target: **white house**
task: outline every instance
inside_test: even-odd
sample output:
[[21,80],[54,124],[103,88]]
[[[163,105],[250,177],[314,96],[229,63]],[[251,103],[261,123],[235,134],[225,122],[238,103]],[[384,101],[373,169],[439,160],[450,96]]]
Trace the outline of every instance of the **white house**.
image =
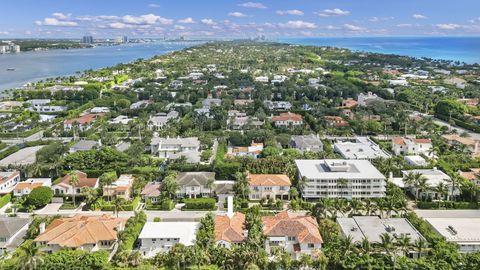
[[20,173],[17,171],[11,171],[9,172],[0,172],[0,194],[5,194],[11,192],[16,185],[20,180]]
[[449,242],[457,244],[459,249],[459,253],[471,253],[480,251],[480,218],[462,218],[456,217],[442,218],[425,218],[426,221],[433,227],[437,234],[441,235]]
[[430,139],[422,139],[410,138],[400,137],[396,137],[392,139],[392,150],[395,155],[404,155],[413,154],[418,155],[422,154],[427,156],[431,156],[432,147],[432,143]]
[[375,101],[379,101],[384,100],[375,94],[371,92],[369,92],[365,94],[364,93],[360,93],[357,98],[358,105],[361,106],[367,106],[370,102]]
[[70,185],[70,180],[71,178],[69,174],[65,175],[62,179],[62,181],[57,184],[53,185],[52,186],[52,190],[55,192],[53,193],[58,195],[65,194],[71,195],[80,193],[82,187],[98,188],[99,184],[99,179],[97,178],[88,178],[86,173],[79,171],[75,171],[76,176],[77,174],[78,180],[78,184],[74,186]]
[[[442,171],[436,168],[431,169],[426,169],[404,170],[402,172],[404,180],[409,174],[418,173],[422,175],[422,176],[428,180],[426,182],[430,189],[426,190],[419,190],[419,197],[428,197],[435,200],[437,199],[441,199],[441,194],[439,194],[435,188],[441,183],[447,186],[447,190],[448,196],[452,195],[456,196],[460,194],[459,185],[458,183],[454,190],[453,186],[450,181],[452,178]],[[405,189],[406,188],[411,191],[412,195],[416,193],[416,189],[414,185],[405,185]]]
[[305,186],[301,192],[303,197],[306,199],[331,198],[374,198],[385,197],[386,193],[386,185],[385,176],[381,173],[367,160],[295,160],[298,171],[299,179],[305,178],[306,181]]
[[199,226],[199,222],[146,222],[138,238],[140,245],[139,249],[143,257],[150,258],[161,252],[168,252],[175,244],[182,244],[186,246],[191,246],[195,244],[196,238],[196,232]]
[[17,183],[17,184],[14,189],[13,195],[17,197],[21,197],[30,194],[30,192],[34,189],[38,187],[46,186],[47,187],[51,187],[51,179],[49,178],[31,178],[27,180],[22,182]]
[[345,159],[363,159],[372,160],[376,158],[382,158],[386,159],[391,158],[391,155],[382,149],[374,142],[370,138],[366,137],[357,137],[355,142],[349,142],[351,141],[343,142],[338,142],[334,144],[334,151],[338,153]]
[[177,154],[182,153],[194,152],[199,154],[200,142],[197,137],[192,137],[182,138],[178,137],[176,138],[172,138],[166,137],[168,138],[153,137],[151,141],[151,153],[160,157],[168,159]]
[[182,197],[193,198],[200,196],[208,196],[212,195],[214,186],[215,174],[214,172],[181,172],[176,176],[176,181],[179,187],[177,191],[177,197],[182,198]]
[[247,178],[249,185],[250,192],[249,195],[249,200],[272,199],[288,200],[291,182],[288,176],[283,174],[248,174]]

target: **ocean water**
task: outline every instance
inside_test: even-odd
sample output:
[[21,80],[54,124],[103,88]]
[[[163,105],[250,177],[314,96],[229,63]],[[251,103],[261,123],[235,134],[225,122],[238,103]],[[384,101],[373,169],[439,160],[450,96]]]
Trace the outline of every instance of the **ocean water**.
[[[115,46],[100,46],[88,49],[55,50],[32,52],[27,52],[16,54],[0,54],[0,90],[10,89],[22,86],[26,83],[33,82],[43,79],[53,77],[73,75],[77,72],[92,69],[96,69],[111,66],[120,63],[127,63],[140,58],[149,58],[156,55],[160,55],[192,46],[199,43],[187,42],[154,42],[156,43],[130,44]],[[8,71],[9,67],[15,69],[14,71]]]
[[[71,75],[89,69],[96,69],[122,63],[127,63],[139,58],[148,58],[199,44],[190,42],[175,43],[165,42],[142,44],[131,44],[107,47],[98,47],[90,49],[56,50],[0,55],[0,91],[21,86],[28,82],[33,82],[45,78]],[[350,50],[403,55],[421,58],[422,57],[459,61],[469,63],[480,63],[480,37],[368,37],[334,38],[288,38],[280,39],[276,41],[302,45],[331,46],[352,49]],[[14,68],[16,71],[7,71],[8,68]]]
[[463,62],[471,64],[476,63],[480,63],[480,37],[360,37],[338,38],[323,37],[321,38],[284,38],[277,41],[301,45],[329,46],[345,48],[356,51],[372,52],[379,53],[402,55],[420,58],[425,57],[435,59],[451,60]]

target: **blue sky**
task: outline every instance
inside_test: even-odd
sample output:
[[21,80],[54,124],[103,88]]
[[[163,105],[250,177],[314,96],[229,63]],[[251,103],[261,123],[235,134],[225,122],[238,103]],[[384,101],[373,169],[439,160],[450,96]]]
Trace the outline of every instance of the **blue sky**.
[[230,38],[245,38],[264,35],[270,38],[308,36],[462,36],[480,36],[480,0],[285,0],[242,1],[232,0],[62,0],[18,0],[14,1],[2,1],[0,9],[0,38],[26,37],[65,38],[78,38],[87,33],[99,38],[126,35],[133,37],[175,37],[184,36],[188,38],[205,37]]

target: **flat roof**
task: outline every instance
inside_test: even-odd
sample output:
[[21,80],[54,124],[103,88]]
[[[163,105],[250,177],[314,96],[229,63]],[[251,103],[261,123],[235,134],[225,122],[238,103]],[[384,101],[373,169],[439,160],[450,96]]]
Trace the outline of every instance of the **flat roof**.
[[403,218],[394,218],[382,219],[377,216],[355,216],[351,218],[337,218],[337,223],[339,224],[344,235],[350,235],[356,243],[366,237],[371,242],[381,242],[380,236],[385,233],[398,237],[402,235],[408,235],[411,239],[412,242],[418,239],[423,239],[423,237],[407,219]]
[[337,179],[341,178],[352,179],[385,179],[385,176],[367,160],[356,160],[328,159],[326,160],[295,160],[296,165],[301,175],[306,177],[309,179]]
[[183,244],[187,246],[195,244],[196,232],[199,226],[200,222],[146,222],[140,234],[139,239],[166,238],[179,238],[179,243]]
[[426,178],[427,178],[428,182],[429,185],[434,187],[441,183],[448,184],[448,180],[452,179],[451,178],[441,170],[435,168],[433,169],[421,169],[407,170],[403,170],[402,173],[405,176],[409,174],[410,173],[419,173]]
[[342,155],[343,158],[348,159],[373,159],[378,157],[387,159],[392,156],[383,150],[375,143],[366,137],[357,137],[355,142],[340,142],[334,144],[334,150]]
[[425,218],[426,221],[441,235],[446,238],[447,241],[454,242],[479,242],[480,245],[480,218]]

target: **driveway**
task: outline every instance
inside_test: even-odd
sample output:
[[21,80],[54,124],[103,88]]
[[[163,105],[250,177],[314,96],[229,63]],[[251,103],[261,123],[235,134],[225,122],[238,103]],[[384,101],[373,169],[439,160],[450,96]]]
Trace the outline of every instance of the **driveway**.
[[413,211],[419,216],[423,218],[480,218],[480,210],[422,210],[418,209]]
[[62,203],[52,203],[48,204],[43,208],[39,210],[34,211],[35,214],[44,215],[54,215],[59,214],[59,209],[62,205]]

